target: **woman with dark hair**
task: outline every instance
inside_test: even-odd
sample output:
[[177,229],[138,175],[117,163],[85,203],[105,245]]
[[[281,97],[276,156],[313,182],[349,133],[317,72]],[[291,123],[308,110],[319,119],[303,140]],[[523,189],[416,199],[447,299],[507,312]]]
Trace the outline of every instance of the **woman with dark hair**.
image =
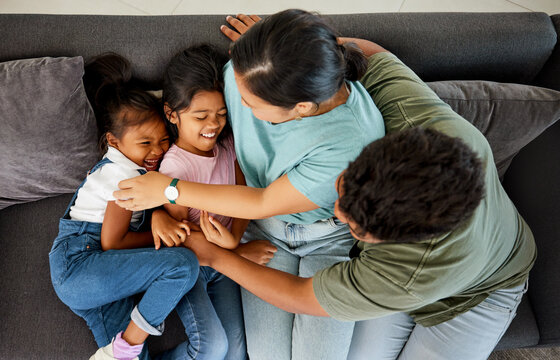
[[[316,271],[347,259],[353,240],[348,227],[334,218],[334,205],[337,198],[335,183],[337,177],[366,145],[384,135],[384,127],[381,114],[362,85],[357,82],[367,68],[367,61],[357,47],[339,44],[335,33],[322,18],[301,10],[286,10],[259,21],[258,17],[238,17],[251,28],[233,44],[231,50],[232,61],[224,67],[224,94],[234,135],[237,158],[249,186],[201,184],[183,181],[178,182],[172,198],[165,196],[164,191],[173,180],[157,173],[120,183],[123,191],[115,193],[121,206],[132,209],[157,206],[170,201],[186,206],[228,216],[257,220],[250,222],[244,237],[244,243],[266,238],[278,249],[267,266],[303,277],[312,277]],[[288,313],[273,306],[244,291],[243,300],[249,357],[256,359],[342,359],[347,356],[354,324],[326,318],[316,318]],[[229,22],[236,28],[237,19],[229,18]],[[201,219],[201,225],[207,224],[207,219]],[[225,35],[232,34],[223,28]]]

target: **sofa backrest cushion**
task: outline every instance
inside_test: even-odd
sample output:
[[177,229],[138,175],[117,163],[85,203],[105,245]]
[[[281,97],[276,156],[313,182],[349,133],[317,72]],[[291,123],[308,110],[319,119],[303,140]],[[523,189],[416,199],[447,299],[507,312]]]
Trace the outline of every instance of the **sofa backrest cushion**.
[[[547,61],[557,42],[557,35],[550,17],[544,13],[392,13],[324,15],[341,36],[362,38],[374,41],[396,54],[425,81],[482,79],[502,82],[525,83],[531,82]],[[0,33],[3,37],[0,43],[0,61],[41,56],[82,56],[86,59],[107,51],[114,51],[128,58],[136,67],[136,76],[156,86],[160,86],[164,66],[176,52],[196,43],[209,42],[226,49],[231,42],[218,30],[220,26],[226,24],[224,15],[136,16],[115,16],[0,14]],[[555,83],[560,83],[560,79],[553,79]]]
[[64,193],[73,192],[85,176],[87,171],[96,161],[97,128],[94,115],[86,96],[82,80],[84,70],[82,57],[71,58],[41,58],[11,61],[0,63],[0,152],[0,163],[2,167],[0,174],[0,209],[13,204],[33,201]]
[[472,123],[483,133],[488,140],[492,148],[495,162],[500,176],[502,178],[515,155],[526,145],[560,118],[560,92],[554,90],[532,86],[484,81],[444,81],[427,83],[440,98],[451,106],[453,110]]

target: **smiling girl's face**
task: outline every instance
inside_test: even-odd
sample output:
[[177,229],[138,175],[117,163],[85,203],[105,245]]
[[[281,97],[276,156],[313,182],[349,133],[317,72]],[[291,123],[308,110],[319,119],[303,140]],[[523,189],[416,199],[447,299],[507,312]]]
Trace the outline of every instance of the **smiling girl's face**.
[[163,120],[158,116],[153,116],[153,118],[139,125],[128,127],[119,139],[109,132],[107,135],[107,140],[109,145],[118,149],[125,156],[136,164],[144,168],[148,171],[156,171],[164,153],[169,149],[169,137]]
[[210,157],[214,155],[213,149],[220,134],[226,124],[227,110],[223,95],[220,91],[199,91],[193,97],[188,108],[171,113],[169,120],[178,127],[178,138],[175,144],[185,150],[197,155]]

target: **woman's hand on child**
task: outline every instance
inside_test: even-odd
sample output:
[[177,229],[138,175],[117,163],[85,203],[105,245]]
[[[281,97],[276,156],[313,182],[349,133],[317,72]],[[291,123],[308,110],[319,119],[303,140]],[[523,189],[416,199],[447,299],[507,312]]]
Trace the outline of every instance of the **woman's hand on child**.
[[230,231],[217,220],[210,216],[207,211],[200,211],[200,226],[207,240],[221,247],[228,249],[232,249],[237,248],[238,242]]
[[278,249],[267,240],[255,240],[247,243],[240,244],[234,251],[237,254],[257,264],[262,265],[266,265],[273,258],[274,254]]
[[224,24],[220,28],[221,32],[229,38],[230,40],[235,41],[251,27],[257,22],[261,20],[260,16],[254,15],[239,14],[236,16],[227,16],[226,21],[236,30],[233,30]]
[[152,233],[156,250],[160,248],[162,241],[166,246],[171,247],[181,245],[185,242],[187,235],[190,235],[190,226],[185,222],[178,221],[171,217],[163,210],[155,210],[152,215]]
[[143,175],[121,181],[119,185],[120,190],[113,192],[113,196],[117,199],[116,204],[130,211],[137,211],[156,207],[168,202],[164,194],[165,188],[171,183],[172,178],[154,171],[151,171]]

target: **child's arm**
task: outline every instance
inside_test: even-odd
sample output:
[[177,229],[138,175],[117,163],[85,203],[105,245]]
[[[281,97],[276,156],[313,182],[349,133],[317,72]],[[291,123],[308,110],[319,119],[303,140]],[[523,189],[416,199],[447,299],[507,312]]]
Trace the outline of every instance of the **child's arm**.
[[[208,240],[209,241],[221,247],[228,249],[233,249],[237,248],[239,244],[247,226],[250,220],[235,218],[232,219],[232,223],[231,232],[215,219],[209,217],[207,211],[201,211],[200,216],[201,225],[204,218],[208,224],[206,235]],[[245,186],[246,184],[245,178],[238,164],[237,160],[235,160],[235,177],[236,185],[241,185]]]
[[154,240],[152,234],[149,232],[132,232],[128,230],[132,216],[132,212],[124,209],[116,205],[115,201],[109,201],[107,205],[101,231],[101,246],[104,251],[112,249],[127,249],[143,247],[153,245]]
[[171,204],[169,203],[163,205],[168,214],[176,220],[179,221],[188,220],[188,207],[175,204]]

